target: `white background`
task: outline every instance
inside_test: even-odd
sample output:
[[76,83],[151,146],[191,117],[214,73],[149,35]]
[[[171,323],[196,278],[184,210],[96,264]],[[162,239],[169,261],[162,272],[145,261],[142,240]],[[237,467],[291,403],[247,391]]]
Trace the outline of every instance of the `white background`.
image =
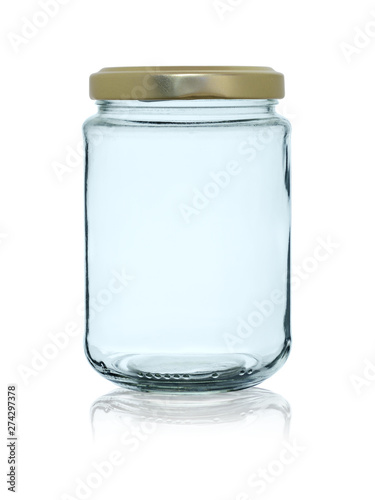
[[[18,383],[18,494],[21,499],[109,498],[246,500],[256,498],[371,498],[373,494],[375,404],[374,269],[374,179],[375,3],[358,0],[320,0],[310,3],[293,0],[222,0],[159,1],[71,0],[55,9],[55,16],[44,18],[38,0],[6,1],[1,4],[2,31],[0,232],[2,377],[1,382],[1,446],[2,494],[11,495],[6,489],[6,385]],[[93,371],[82,354],[83,318],[77,311],[84,297],[83,170],[80,154],[68,158],[68,152],[80,151],[81,123],[96,110],[88,95],[88,76],[103,67],[124,65],[266,65],[286,74],[286,96],[278,110],[292,121],[293,260],[295,281],[292,306],[293,352],[283,369],[261,386],[286,399],[291,407],[290,431],[286,441],[280,430],[280,417],[268,419],[266,410],[254,418],[226,416],[225,422],[179,425],[172,421],[151,426],[132,441],[132,446],[104,437],[117,419],[109,410],[95,429],[100,438],[93,442],[89,410],[96,400],[116,388]],[[37,353],[47,352],[52,337],[70,327],[77,333],[49,359],[36,365]],[[104,477],[95,473],[95,464],[107,460],[116,449],[118,463]],[[335,243],[325,261],[313,261],[319,238]],[[143,419],[124,413],[125,432],[134,432]],[[268,476],[255,488],[249,477],[259,477],[264,468]],[[69,167],[60,180],[56,174],[56,161]],[[41,27],[24,30],[29,20]],[[298,448],[285,459],[287,446]],[[92,487],[76,489],[89,481]]]

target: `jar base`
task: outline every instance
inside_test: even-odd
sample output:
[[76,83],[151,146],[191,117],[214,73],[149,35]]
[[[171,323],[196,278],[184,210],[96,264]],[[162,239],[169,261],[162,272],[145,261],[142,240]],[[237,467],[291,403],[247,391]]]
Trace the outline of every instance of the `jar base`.
[[107,355],[102,357],[103,361],[95,362],[89,358],[94,368],[106,378],[119,385],[130,389],[149,392],[223,392],[244,389],[259,384],[280,368],[287,358],[287,353],[285,349],[282,354],[267,365],[257,358],[247,354],[178,354],[159,354]]

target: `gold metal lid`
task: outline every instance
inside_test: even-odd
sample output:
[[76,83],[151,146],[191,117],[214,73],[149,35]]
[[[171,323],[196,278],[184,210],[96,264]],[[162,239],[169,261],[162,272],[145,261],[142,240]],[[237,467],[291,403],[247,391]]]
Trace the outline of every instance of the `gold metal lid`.
[[202,67],[198,66],[173,66],[169,67],[120,67],[104,68],[90,77],[90,99],[105,100],[159,100],[182,99],[276,99],[284,97],[284,76],[269,67],[215,66]]

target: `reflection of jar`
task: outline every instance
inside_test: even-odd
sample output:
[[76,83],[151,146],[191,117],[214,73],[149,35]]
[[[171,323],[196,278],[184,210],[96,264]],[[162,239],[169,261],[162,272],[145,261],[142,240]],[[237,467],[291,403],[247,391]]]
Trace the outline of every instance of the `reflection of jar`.
[[107,68],[91,76],[90,96],[98,101],[98,113],[85,122],[86,160],[87,322],[86,351],[89,361],[101,374],[117,383],[136,389],[178,391],[215,391],[239,389],[257,384],[271,375],[284,363],[290,348],[289,310],[289,248],[290,226],[289,185],[289,123],[275,112],[276,99],[284,96],[283,76],[269,68],[235,67]]
[[120,390],[114,391],[101,397],[94,402],[91,409],[91,418],[94,437],[102,427],[104,440],[117,427],[116,432],[121,432],[122,426],[127,424],[129,420],[153,422],[159,424],[184,425],[205,425],[241,422],[251,423],[258,419],[263,420],[270,419],[282,437],[288,438],[291,409],[289,404],[282,396],[261,388],[252,388],[240,393],[231,392],[223,394],[206,395],[202,394],[183,394],[170,396],[169,394],[146,394]]
[[[205,394],[177,394],[143,393],[120,389],[99,398],[92,406],[91,412],[94,448],[98,461],[102,461],[104,456],[108,456],[108,450],[114,450],[124,459],[122,473],[111,476],[109,495],[125,489],[130,498],[153,498],[156,491],[163,491],[163,499],[240,499],[257,498],[259,482],[263,481],[262,470],[266,471],[272,481],[285,464],[279,457],[291,456],[288,450],[290,413],[289,404],[283,397],[260,388],[250,388],[243,391]],[[145,481],[145,464],[152,466]]]

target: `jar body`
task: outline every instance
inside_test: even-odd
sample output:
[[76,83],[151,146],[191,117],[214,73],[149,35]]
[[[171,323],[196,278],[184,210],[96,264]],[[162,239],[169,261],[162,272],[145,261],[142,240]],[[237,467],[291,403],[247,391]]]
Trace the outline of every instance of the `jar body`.
[[290,347],[289,254],[290,250],[289,146],[290,124],[274,112],[275,102],[270,100],[195,100],[155,102],[125,101],[100,101],[98,114],[86,121],[84,128],[86,148],[86,355],[95,369],[110,380],[133,389],[176,391],[218,391],[239,389],[258,384],[276,371],[286,360]]

